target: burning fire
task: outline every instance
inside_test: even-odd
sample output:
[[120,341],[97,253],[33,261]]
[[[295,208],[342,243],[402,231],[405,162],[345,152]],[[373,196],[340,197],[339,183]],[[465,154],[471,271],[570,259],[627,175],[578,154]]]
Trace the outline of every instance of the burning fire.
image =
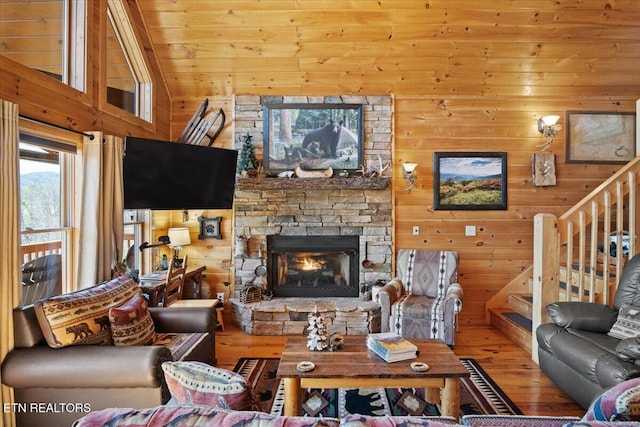
[[305,271],[310,271],[317,270],[321,268],[321,264],[314,259],[312,258],[307,257],[303,259],[302,260],[302,265],[301,269]]

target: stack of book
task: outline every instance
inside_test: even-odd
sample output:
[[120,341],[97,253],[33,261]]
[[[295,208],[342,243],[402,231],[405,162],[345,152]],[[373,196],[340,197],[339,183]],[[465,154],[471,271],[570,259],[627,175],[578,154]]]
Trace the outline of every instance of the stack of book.
[[372,351],[388,363],[412,359],[416,359],[418,350],[417,346],[396,333],[390,332],[386,333],[374,333],[367,336],[366,342],[368,349]]

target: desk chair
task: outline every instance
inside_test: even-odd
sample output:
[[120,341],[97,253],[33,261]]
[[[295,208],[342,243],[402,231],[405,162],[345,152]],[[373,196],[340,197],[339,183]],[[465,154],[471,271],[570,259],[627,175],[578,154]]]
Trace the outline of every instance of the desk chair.
[[171,261],[167,275],[165,285],[163,302],[163,306],[167,307],[174,304],[180,300],[182,300],[183,291],[184,287],[185,271],[184,265],[186,265],[187,255],[184,256],[183,266],[177,267]]

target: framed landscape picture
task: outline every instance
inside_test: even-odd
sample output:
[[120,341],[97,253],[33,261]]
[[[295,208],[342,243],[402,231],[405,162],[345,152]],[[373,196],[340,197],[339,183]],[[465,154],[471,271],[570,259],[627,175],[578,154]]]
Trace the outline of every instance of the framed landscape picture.
[[294,170],[298,166],[305,170],[324,170],[330,167],[334,170],[354,171],[360,168],[363,162],[363,138],[364,110],[362,104],[316,104],[276,103],[263,105],[264,170],[267,175],[275,175],[281,172]]
[[636,127],[635,123],[636,117],[634,112],[598,112],[568,111],[567,116],[565,161],[570,162],[599,163],[625,163],[633,159],[636,154],[635,139]]
[[507,152],[435,152],[434,157],[434,209],[439,210],[507,210]]

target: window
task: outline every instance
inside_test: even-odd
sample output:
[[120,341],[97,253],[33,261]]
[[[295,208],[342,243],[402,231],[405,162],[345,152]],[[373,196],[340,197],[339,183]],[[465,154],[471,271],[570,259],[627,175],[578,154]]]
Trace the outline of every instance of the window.
[[21,243],[22,282],[21,305],[27,305],[45,297],[70,291],[71,229],[71,204],[70,196],[73,192],[72,183],[72,163],[75,147],[53,141],[27,135],[21,133],[20,151]]
[[41,2],[28,2],[20,1],[1,3],[0,8],[0,44],[2,48],[2,54],[17,62],[44,73],[49,76],[81,91],[85,91],[86,49],[86,0],[50,0]]
[[124,231],[123,254],[123,261],[130,275],[137,276],[141,270],[142,262],[141,251],[138,249],[142,242],[142,235],[144,222],[140,220],[145,214],[136,210],[124,210]]
[[150,122],[152,118],[151,111],[151,78],[140,47],[135,36],[131,23],[121,0],[108,0],[107,48],[107,68],[106,72],[107,80],[107,103],[117,107],[145,120]]

